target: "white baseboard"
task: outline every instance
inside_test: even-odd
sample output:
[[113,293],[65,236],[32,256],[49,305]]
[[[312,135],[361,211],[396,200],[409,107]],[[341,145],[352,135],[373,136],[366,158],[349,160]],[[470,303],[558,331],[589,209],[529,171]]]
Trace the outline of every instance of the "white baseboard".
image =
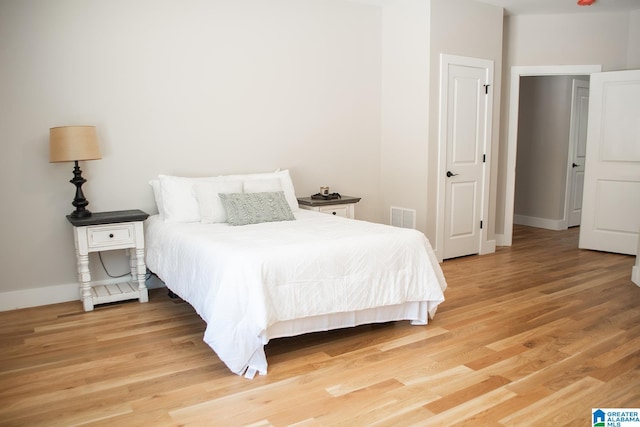
[[480,251],[480,255],[488,254],[490,253],[494,253],[496,250],[496,241],[494,240],[488,240],[482,244],[481,245]]
[[523,215],[514,215],[513,223],[516,224],[529,226],[538,228],[542,228],[556,231],[561,230],[567,229],[565,221],[561,219],[559,220],[527,216]]
[[[72,301],[77,301],[81,306],[80,299],[80,291],[78,283],[71,283],[58,285],[5,292],[0,293],[0,311],[6,311],[24,308],[33,307]],[[149,289],[163,287],[164,284],[153,276],[147,280],[146,284]],[[120,282],[127,281],[126,277],[123,278],[103,280],[94,282],[94,284],[101,285]]]
[[[632,282],[639,286],[640,288],[640,267],[638,266],[634,266],[632,269],[632,274],[631,278]],[[638,255],[639,256],[640,258],[640,255]]]
[[511,242],[507,240],[507,239],[506,235],[502,233],[501,234],[497,234],[496,232],[495,237],[496,246],[511,246]]

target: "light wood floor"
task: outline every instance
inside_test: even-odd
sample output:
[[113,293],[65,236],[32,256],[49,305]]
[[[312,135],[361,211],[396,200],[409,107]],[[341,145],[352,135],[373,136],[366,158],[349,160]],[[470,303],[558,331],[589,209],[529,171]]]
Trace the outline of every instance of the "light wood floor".
[[448,260],[442,266],[450,286],[434,320],[428,326],[414,326],[401,322],[274,340],[267,346],[269,374],[251,381],[230,373],[202,340],[204,324],[187,303],[167,299],[165,290],[154,290],[148,304],[133,302],[102,307],[86,314],[78,302],[0,313],[0,425],[52,426],[89,425],[128,426],[200,425],[309,426],[418,425],[441,426],[590,425],[592,407],[640,407],[640,289],[629,280],[634,257],[577,250],[577,229],[557,232],[517,226],[512,248],[499,248],[495,254]]

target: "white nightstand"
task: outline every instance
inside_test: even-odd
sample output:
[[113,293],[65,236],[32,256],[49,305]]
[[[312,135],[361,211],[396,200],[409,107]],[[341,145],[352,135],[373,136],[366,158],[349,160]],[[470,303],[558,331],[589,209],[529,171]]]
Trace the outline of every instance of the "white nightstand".
[[310,197],[304,197],[298,198],[299,207],[303,209],[315,211],[353,219],[355,218],[355,204],[359,202],[362,198],[349,196],[343,196],[338,199],[322,200],[324,199],[314,199]]
[[[75,218],[70,215],[66,217],[74,227],[74,239],[76,251],[78,275],[81,289],[81,297],[85,311],[93,311],[94,305],[99,304],[132,299],[137,299],[142,303],[148,301],[148,293],[145,283],[146,266],[144,259],[144,241],[143,222],[149,215],[140,210],[118,211],[94,213],[89,217],[83,218]],[[131,272],[130,281],[122,283],[103,285],[92,285],[88,253],[121,249],[128,249]]]

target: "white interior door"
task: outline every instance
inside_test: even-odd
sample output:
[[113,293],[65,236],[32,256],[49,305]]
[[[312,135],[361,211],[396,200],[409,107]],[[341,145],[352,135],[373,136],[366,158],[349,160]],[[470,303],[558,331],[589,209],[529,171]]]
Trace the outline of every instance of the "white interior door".
[[583,80],[573,79],[573,92],[571,119],[570,142],[570,151],[569,156],[570,166],[568,170],[569,184],[567,211],[567,227],[579,226],[581,222],[583,195],[585,160],[588,117],[589,91],[589,82]]
[[443,259],[481,253],[481,241],[483,237],[482,220],[486,217],[488,172],[485,161],[488,157],[488,146],[490,145],[491,107],[492,62],[470,58],[449,57],[451,61],[442,66],[441,72],[446,75],[441,86],[441,103],[440,146],[446,158],[441,163],[439,169],[444,182],[443,231]]
[[636,251],[640,226],[640,70],[621,71],[591,74],[590,85],[589,120],[587,136],[584,192],[579,247],[589,249],[635,255]]

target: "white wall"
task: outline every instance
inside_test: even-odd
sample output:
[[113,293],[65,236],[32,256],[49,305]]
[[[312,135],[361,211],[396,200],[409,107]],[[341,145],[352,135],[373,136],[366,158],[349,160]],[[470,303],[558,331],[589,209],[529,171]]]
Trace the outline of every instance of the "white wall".
[[391,206],[416,209],[416,227],[422,231],[426,232],[427,164],[429,117],[429,44],[430,36],[429,29],[430,3],[420,0],[394,0],[384,3],[382,10],[382,107],[381,138],[381,204],[386,223],[389,223],[389,210]]
[[640,69],[640,10],[630,13],[629,33],[628,40],[629,40],[628,51],[628,69]]
[[494,229],[497,165],[496,159],[500,130],[499,126],[501,90],[503,86],[502,77],[503,9],[487,4],[466,0],[432,0],[430,51],[430,84],[429,117],[430,126],[428,139],[429,143],[427,221],[427,235],[433,243],[436,235],[437,185],[438,133],[439,113],[439,80],[440,54],[443,53],[492,60],[494,64],[494,92],[492,146],[490,165],[491,170],[489,196],[489,218],[483,219],[488,226],[488,241],[493,239]]
[[496,235],[504,233],[504,219],[506,188],[508,128],[509,121],[510,71],[512,66],[582,65],[601,64],[603,71],[607,71],[630,68],[629,58],[635,58],[637,63],[640,53],[637,53],[638,43],[637,38],[629,39],[640,31],[640,20],[635,13],[589,13],[558,15],[528,15],[510,16],[505,19],[503,80],[502,103],[503,107],[500,118],[500,136],[498,162],[496,209]]
[[[467,0],[390,0],[383,3],[382,96],[383,101],[381,167],[382,211],[388,218],[390,206],[416,209],[416,227],[425,233],[435,248],[436,242],[435,217],[437,198],[437,176],[439,105],[439,60],[442,53],[489,59],[495,62],[494,144],[497,145],[502,45],[502,8]],[[496,187],[492,184],[492,202]]]
[[[317,192],[320,185],[328,185],[335,191],[364,198],[357,208],[357,217],[379,222],[381,82],[381,15],[380,6],[339,0],[238,0],[234,1],[192,0],[25,0],[0,2],[0,134],[4,150],[0,160],[1,198],[0,225],[3,241],[0,257],[0,294],[13,295],[22,290],[71,284],[77,281],[71,228],[64,216],[71,212],[74,189],[70,183],[72,164],[48,163],[48,129],[55,125],[96,124],[104,159],[80,164],[88,181],[83,188],[93,211],[141,208],[152,213],[155,209],[148,181],[159,173],[193,175],[254,172],[289,168],[300,197]],[[116,264],[113,270],[121,270],[124,264]],[[100,271],[92,258],[93,271]]]

